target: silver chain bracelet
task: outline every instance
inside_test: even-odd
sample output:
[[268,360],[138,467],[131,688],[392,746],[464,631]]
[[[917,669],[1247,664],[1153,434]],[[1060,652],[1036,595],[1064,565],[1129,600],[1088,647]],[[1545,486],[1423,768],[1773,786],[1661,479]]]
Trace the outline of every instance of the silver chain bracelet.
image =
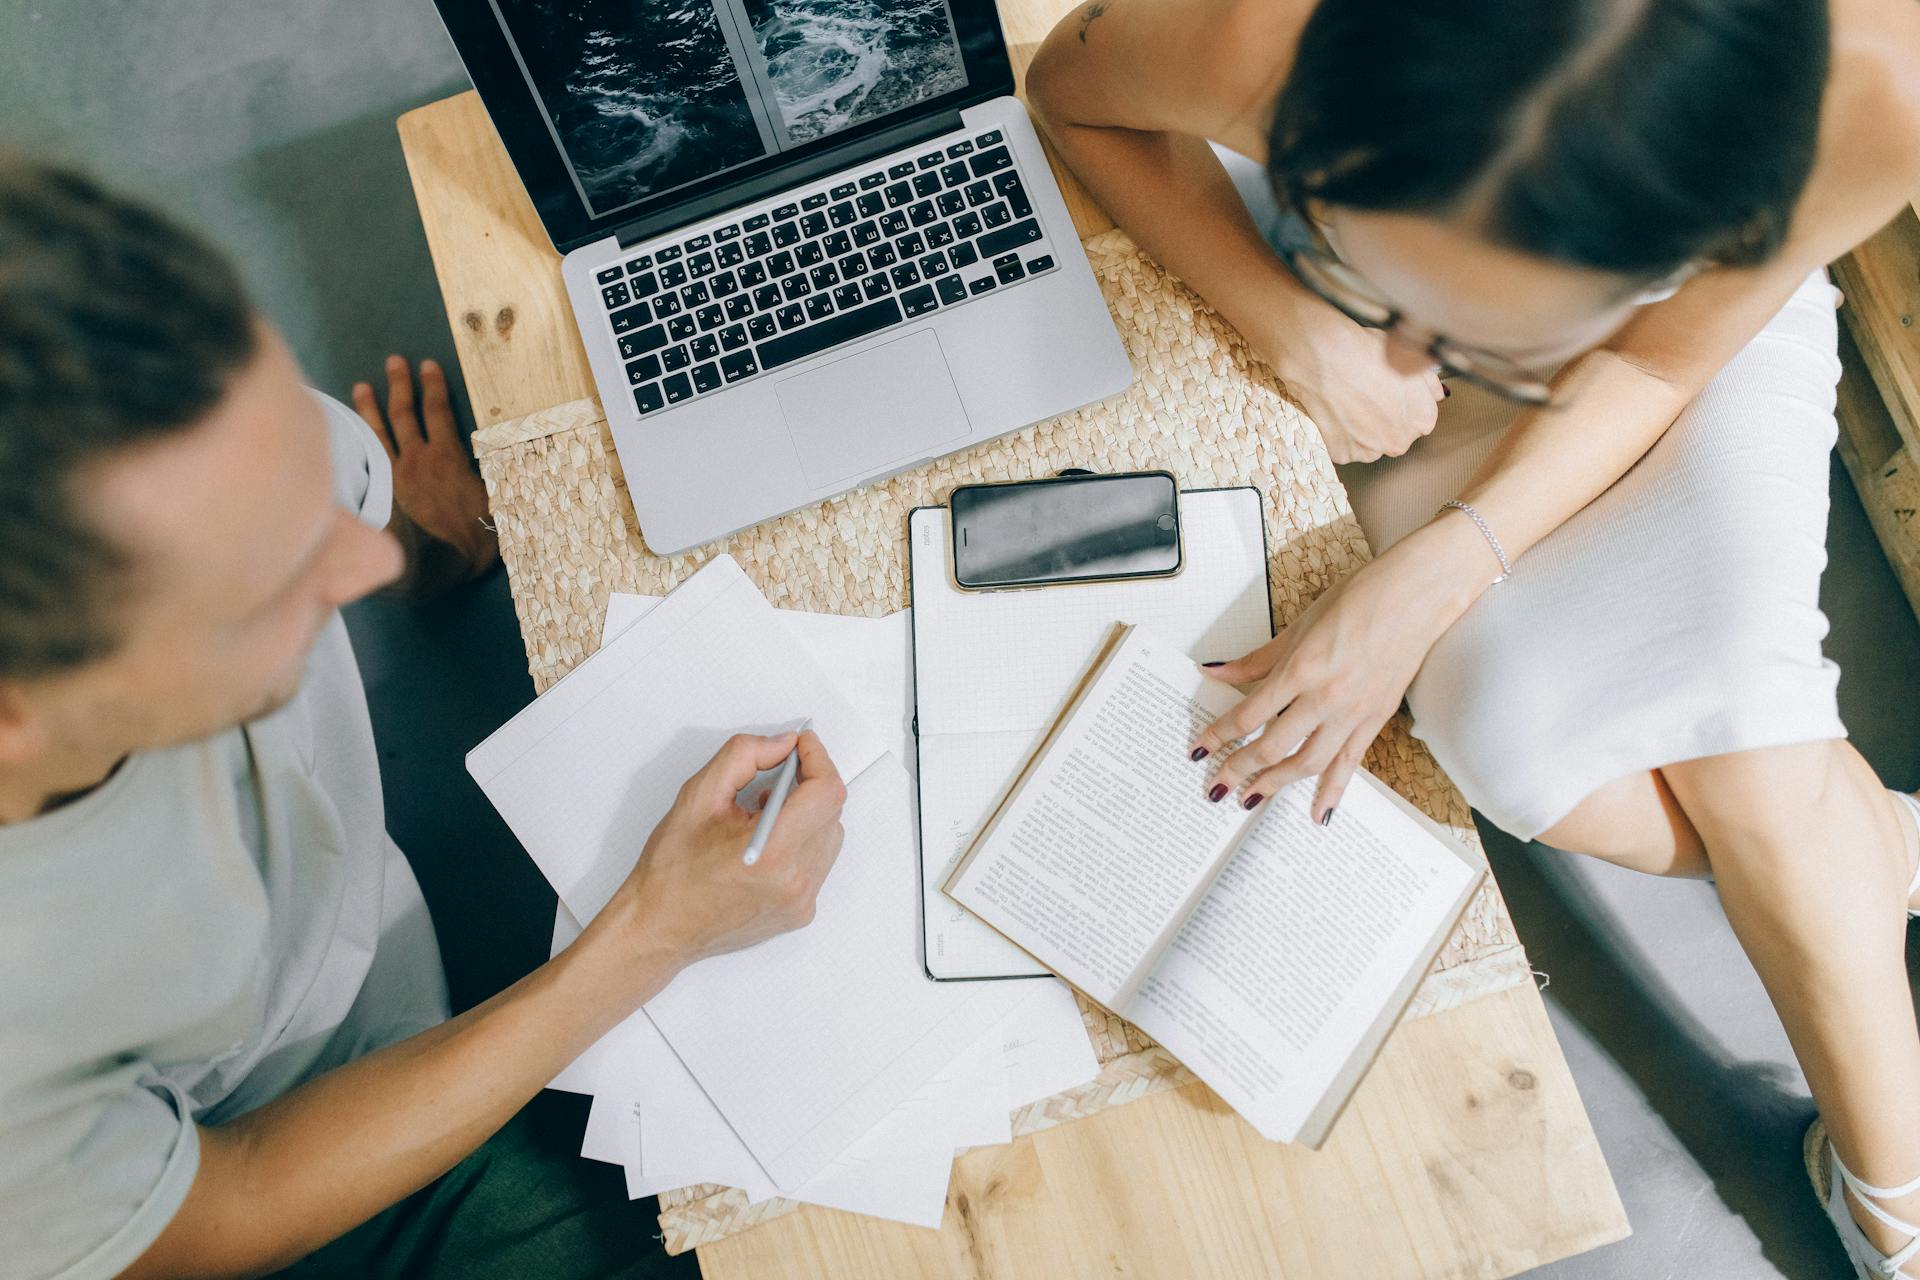
[[1441,511],[1456,509],[1467,515],[1479,529],[1499,562],[1502,572],[1490,585],[1497,585],[1512,576],[1512,567],[1497,537],[1486,521],[1475,508],[1463,501],[1456,499],[1442,503]]

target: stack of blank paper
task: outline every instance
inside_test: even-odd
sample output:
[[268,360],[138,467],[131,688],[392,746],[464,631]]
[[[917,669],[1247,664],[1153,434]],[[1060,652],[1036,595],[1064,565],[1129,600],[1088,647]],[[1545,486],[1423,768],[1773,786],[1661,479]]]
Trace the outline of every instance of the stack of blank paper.
[[554,947],[562,947],[618,888],[683,780],[736,731],[770,732],[809,716],[848,785],[844,845],[809,928],[692,966],[553,1083],[595,1096],[582,1154],[623,1164],[635,1196],[700,1181],[741,1186],[753,1200],[778,1195],[937,1226],[954,1149],[1008,1140],[1008,1109],[1091,1078],[1098,1070],[1072,997],[1058,982],[937,984],[920,967],[913,781],[905,766],[911,721],[905,615],[873,620],[775,612],[730,558],[720,556],[663,600],[616,597],[602,650],[468,755],[469,769],[561,896]]

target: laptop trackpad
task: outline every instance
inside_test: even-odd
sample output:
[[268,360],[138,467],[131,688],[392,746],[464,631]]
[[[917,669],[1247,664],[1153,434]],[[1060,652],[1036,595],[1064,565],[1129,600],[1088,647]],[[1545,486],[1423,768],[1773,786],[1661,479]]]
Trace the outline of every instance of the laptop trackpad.
[[886,468],[888,464],[910,462],[931,455],[940,444],[967,435],[970,426],[935,333],[923,330],[892,342],[809,371],[778,384],[777,395],[809,484],[820,485],[855,479]]

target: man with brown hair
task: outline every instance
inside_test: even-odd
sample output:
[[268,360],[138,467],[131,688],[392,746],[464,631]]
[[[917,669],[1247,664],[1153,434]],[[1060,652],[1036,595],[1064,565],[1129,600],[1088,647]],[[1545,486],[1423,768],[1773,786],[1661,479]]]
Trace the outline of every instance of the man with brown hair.
[[[694,961],[803,924],[839,846],[840,782],[817,739],[738,737],[688,780],[674,809],[653,833],[635,832],[636,871],[571,949],[488,1002],[450,1021],[435,938],[410,869],[384,832],[380,779],[362,690],[338,608],[403,573],[401,545],[383,528],[394,493],[455,577],[485,563],[491,547],[469,527],[485,502],[458,446],[438,370],[423,369],[423,428],[405,361],[390,362],[388,417],[358,388],[359,416],[303,387],[295,361],[217,253],[169,222],[67,170],[0,160],[0,975],[0,1272],[24,1277],[256,1273],[292,1263],[425,1186],[476,1149],[579,1052]],[[432,1231],[386,1229],[340,1264],[355,1274],[527,1274],[523,1252],[457,1248],[442,1203]],[[749,873],[739,857],[753,823],[734,798],[751,776],[797,749],[801,773],[766,855]],[[491,1176],[484,1161],[447,1194],[456,1200]]]

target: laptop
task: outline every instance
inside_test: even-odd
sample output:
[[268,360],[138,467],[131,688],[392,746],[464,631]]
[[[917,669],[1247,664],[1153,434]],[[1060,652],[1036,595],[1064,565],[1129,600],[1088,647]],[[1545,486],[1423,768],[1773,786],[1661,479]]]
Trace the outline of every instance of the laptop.
[[643,536],[654,553],[670,554],[1124,390],[1133,374],[1029,118],[1020,103],[992,0],[436,0],[439,11],[553,243]]

